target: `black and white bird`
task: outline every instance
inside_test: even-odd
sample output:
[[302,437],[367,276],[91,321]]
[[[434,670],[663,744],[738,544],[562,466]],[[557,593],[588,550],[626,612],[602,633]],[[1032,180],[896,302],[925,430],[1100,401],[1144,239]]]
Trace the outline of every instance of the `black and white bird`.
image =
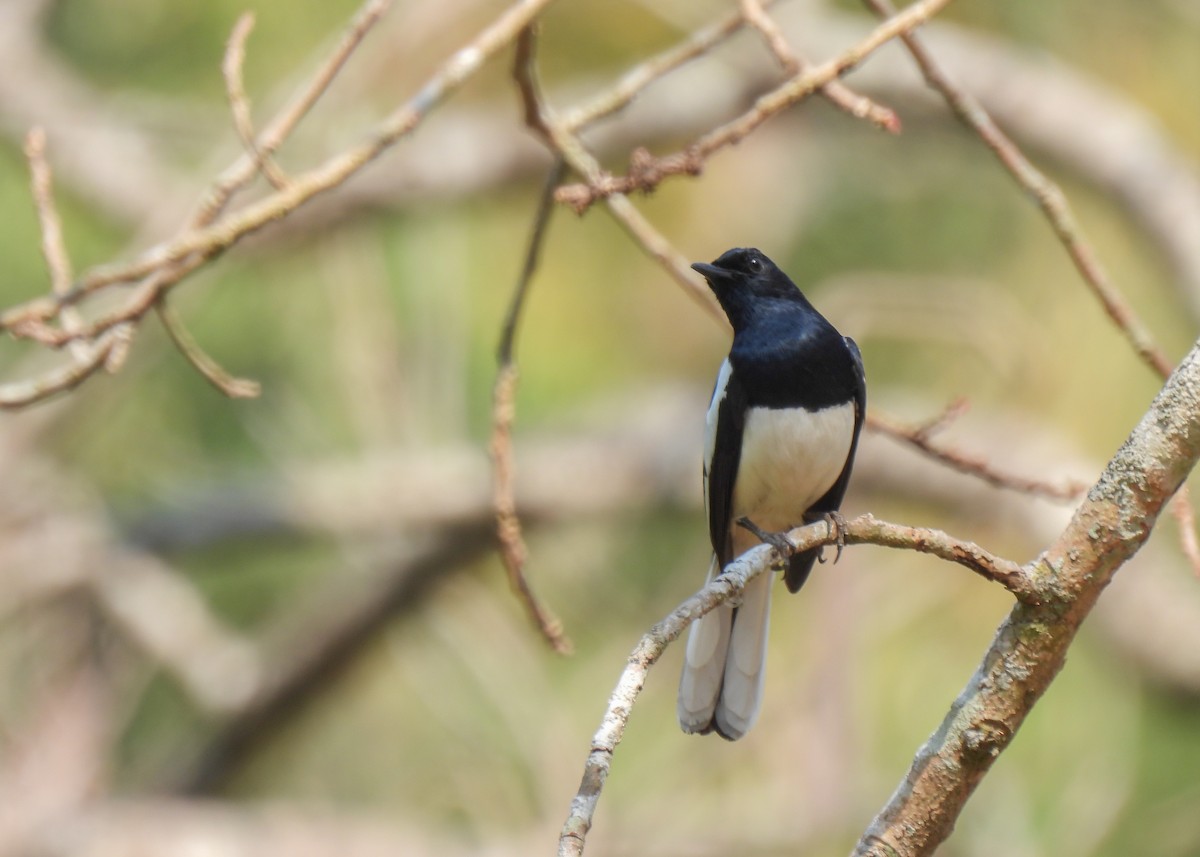
[[[852,339],[841,335],[771,260],[754,248],[734,248],[709,264],[697,263],[691,266],[705,277],[733,327],[731,351],[720,369],[706,419],[706,456],[703,470],[707,516],[714,555],[709,573],[709,581],[732,560],[758,543],[758,539],[735,522],[746,516],[763,531],[778,532],[837,513],[846,490],[865,413],[865,373],[859,349]],[[689,734],[715,732],[732,741],[744,736],[758,717],[763,687],[772,575],[764,574],[749,582],[738,606],[722,605],[691,625],[676,709],[682,729]],[[806,580],[821,549],[793,554],[783,577],[789,590],[796,593]]]

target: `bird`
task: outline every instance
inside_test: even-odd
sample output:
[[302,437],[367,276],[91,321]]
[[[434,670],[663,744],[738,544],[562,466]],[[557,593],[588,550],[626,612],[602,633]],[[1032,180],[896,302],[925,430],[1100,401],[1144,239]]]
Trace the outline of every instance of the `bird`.
[[[836,330],[777,265],[756,248],[733,248],[710,263],[696,263],[690,266],[704,277],[733,328],[732,346],[719,371],[706,417],[703,477],[706,511],[713,554],[708,575],[709,582],[735,558],[758,544],[763,533],[777,533],[830,516],[836,520],[850,477],[866,407],[865,367],[857,344]],[[763,574],[748,582],[737,606],[724,604],[695,621],[690,628],[678,694],[677,713],[682,731],[692,734],[716,733],[729,741],[740,739],[755,723],[761,706],[773,574]],[[815,548],[790,555],[783,576],[788,589],[795,594],[807,579],[822,549]],[[758,536],[737,522],[745,518],[760,530]]]

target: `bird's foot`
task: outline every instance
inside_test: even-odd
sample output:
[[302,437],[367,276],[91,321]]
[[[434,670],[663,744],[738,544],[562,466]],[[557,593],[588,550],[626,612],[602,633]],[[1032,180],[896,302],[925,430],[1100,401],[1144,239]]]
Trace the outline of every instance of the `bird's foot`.
[[737,525],[749,531],[763,543],[769,544],[777,550],[782,558],[786,559],[794,554],[797,549],[784,532],[776,533],[767,532],[763,530],[747,517],[743,517],[736,521]]
[[[833,534],[836,551],[833,561],[835,565],[840,559],[845,545],[845,530],[847,526],[845,519],[837,510],[824,513],[823,518],[828,524]],[[823,551],[817,556],[820,563],[826,563]]]

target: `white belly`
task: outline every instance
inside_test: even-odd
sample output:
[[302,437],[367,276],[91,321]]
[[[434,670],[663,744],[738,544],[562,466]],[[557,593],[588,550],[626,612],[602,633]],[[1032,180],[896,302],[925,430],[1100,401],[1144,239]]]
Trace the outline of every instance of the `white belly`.
[[[803,513],[831,488],[845,465],[852,440],[855,414],[853,402],[812,412],[800,409],[752,409],[747,415],[733,501],[733,520],[746,515],[765,531],[774,532],[803,523]],[[735,527],[735,541],[741,541],[737,534],[740,529]]]

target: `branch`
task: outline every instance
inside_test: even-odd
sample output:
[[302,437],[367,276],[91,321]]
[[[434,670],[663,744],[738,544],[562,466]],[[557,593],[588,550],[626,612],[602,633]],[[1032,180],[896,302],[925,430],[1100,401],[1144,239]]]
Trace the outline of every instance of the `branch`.
[[1077,500],[1087,488],[1087,485],[1073,479],[1061,484],[1000,472],[985,459],[956,450],[935,441],[933,435],[943,427],[947,419],[954,416],[954,404],[933,423],[911,428],[903,426],[888,417],[873,411],[867,414],[868,427],[897,441],[909,444],[931,458],[955,470],[976,477],[993,486],[1062,502]]
[[[582,854],[600,796],[609,773],[614,753],[622,738],[634,705],[644,686],[649,669],[656,663],[670,643],[677,639],[691,623],[742,592],[749,581],[766,572],[778,561],[778,552],[770,546],[760,545],[730,563],[721,574],[649,630],[636,645],[609,700],[599,728],[593,736],[580,787],[571,802],[568,816],[561,831],[557,852],[560,857],[578,857]],[[789,534],[798,546],[811,547],[824,543],[822,536],[830,534],[828,524],[820,523]]]
[[908,773],[889,802],[863,836],[853,853],[862,857],[915,857],[930,854],[948,837],[967,799],[1061,668],[1077,630],[1114,574],[1145,542],[1163,505],[1173,496],[1200,457],[1200,343],[1189,352],[1079,507],[1067,529],[1029,569],[1043,603],[1019,603],[1001,626],[975,674],[951,706],[946,718],[918,753]]
[[771,117],[805,99],[861,62],[882,45],[926,21],[948,4],[949,0],[919,0],[879,26],[860,42],[827,62],[808,68],[759,98],[748,112],[704,135],[684,150],[661,158],[641,156],[635,151],[628,174],[622,178],[603,173],[585,184],[560,187],[555,197],[579,213],[586,211],[595,201],[612,195],[651,190],[668,177],[682,174],[695,175],[699,173],[708,157],[720,149],[738,143]]
[[[247,149],[247,153],[220,175],[196,215],[193,225],[205,225],[213,221],[236,192],[248,184],[258,170],[260,159],[268,158],[284,143],[302,119],[325,92],[370,30],[374,27],[389,8],[391,0],[368,0],[360,9],[330,55],[308,82]],[[231,37],[223,69],[235,61],[229,55],[241,49],[237,45],[249,35],[249,25],[239,20]],[[243,26],[247,32],[239,38],[239,30]],[[237,57],[236,62],[240,68],[241,60]],[[226,71],[227,88],[229,75]]]
[[131,324],[127,323],[111,328],[102,334],[90,345],[78,350],[72,362],[43,374],[36,378],[0,384],[0,408],[16,408],[45,400],[59,393],[74,389],[102,368],[113,371],[122,363],[135,332]]
[[[31,180],[31,190],[39,221],[42,254],[49,271],[52,293],[61,297],[70,290],[72,278],[72,268],[63,235],[61,221],[54,198],[52,170],[46,157],[46,134],[42,128],[36,127],[27,134],[25,145],[25,153],[29,164]],[[63,312],[62,320],[64,328],[71,331],[78,330],[82,322],[77,311]],[[77,363],[87,363],[90,356],[84,343],[76,342],[71,345],[71,353]]]
[[1200,578],[1200,543],[1197,538],[1197,525],[1194,507],[1191,501],[1188,486],[1184,485],[1177,494],[1175,500],[1171,505],[1172,512],[1176,519],[1179,528],[1180,546],[1195,575]]
[[223,394],[231,398],[257,398],[261,393],[261,384],[254,380],[232,376],[201,348],[170,306],[165,297],[156,305],[157,313],[163,325],[177,348],[200,374]]
[[[793,50],[776,23],[766,12],[762,0],[741,0],[740,4],[743,16],[750,25],[760,32],[765,42],[789,76],[797,76],[810,66],[809,62]],[[899,117],[891,110],[854,91],[839,80],[834,79],[817,90],[832,104],[852,116],[867,119],[880,128],[897,135],[901,129]]]
[[[245,44],[255,23],[254,13],[246,12],[238,20],[230,37],[222,68],[226,89],[235,128],[254,165],[275,189],[282,190],[288,185],[288,180],[269,153],[265,152],[258,147],[251,117],[249,101],[244,88],[242,71],[245,57]],[[383,4],[375,4],[381,12]]]
[[523,571],[528,555],[517,510],[514,476],[515,465],[512,446],[512,429],[515,413],[515,398],[518,375],[515,354],[516,333],[530,284],[536,269],[553,205],[553,189],[561,179],[565,164],[560,158],[549,173],[540,198],[523,268],[517,283],[503,328],[498,353],[499,366],[493,390],[492,431],[490,449],[494,471],[494,507],[499,551],[512,589],[547,642],[560,654],[568,654],[573,648],[559,621],[534,593]]
[[[1109,278],[1094,249],[1083,233],[1065,196],[1059,187],[1029,161],[1014,142],[999,128],[979,102],[952,82],[925,48],[919,37],[909,31],[899,35],[930,86],[940,92],[956,116],[979,136],[1018,183],[1038,204],[1084,280],[1142,360],[1164,379],[1171,373],[1172,363],[1154,340],[1148,329]],[[889,0],[864,0],[882,17],[895,16],[895,9]]]
[[[747,18],[740,12],[734,10],[713,23],[693,33],[676,46],[638,65],[626,73],[611,90],[603,93],[589,103],[571,110],[562,116],[561,125],[564,130],[574,133],[625,108],[647,87],[693,59],[702,56],[745,26]],[[774,4],[775,0],[763,0],[760,4],[764,9]]]
[[[670,643],[677,639],[691,623],[732,598],[739,596],[749,581],[777,567],[783,558],[777,548],[763,544],[748,551],[729,564],[722,573],[649,630],[634,649],[610,699],[599,728],[594,735],[581,782],[560,835],[558,857],[577,857],[582,854],[598,801],[610,769],[615,750],[621,739],[650,668],[656,663]],[[939,531],[895,525],[864,515],[845,523],[841,533],[847,544],[868,544],[913,549],[963,565],[988,579],[1002,584],[1023,601],[1040,598],[1037,582],[1020,565],[998,558],[972,543],[959,541]],[[835,542],[840,534],[824,520],[791,531],[785,535],[795,553]]]
[[973,543],[957,539],[939,530],[899,525],[877,520],[868,513],[849,522],[843,535],[847,544],[872,544],[884,547],[913,550],[964,566],[987,580],[998,583],[1006,588],[1022,603],[1038,604],[1043,596],[1036,582],[1024,568],[1017,563],[994,555]]
[[41,127],[30,130],[26,138],[25,152],[30,168],[32,191],[42,236],[42,252],[51,276],[51,286],[55,294],[62,294],[69,290],[72,278],[71,265],[65,248],[60,217],[54,202],[52,173],[45,154],[47,136]]
[[[534,52],[536,35],[532,29],[525,29],[518,39],[515,74],[524,107],[526,124],[565,162],[591,182],[601,181],[604,174],[597,160],[567,124],[557,119],[553,111],[546,103],[539,86]],[[690,262],[621,194],[611,194],[606,200],[608,210],[644,250],[657,261],[697,304],[723,325],[725,320],[713,297],[690,268]]]
[[[223,213],[230,196],[255,174],[255,158],[247,155],[222,175],[190,224],[171,240],[150,249],[128,264],[100,266],[87,272],[65,293],[32,300],[0,314],[0,328],[55,348],[80,339],[94,339],[122,324],[135,328],[146,313],[183,277],[253,232],[274,221],[287,216],[314,197],[340,185],[417,127],[429,112],[451,94],[498,51],[506,45],[552,0],[522,0],[513,4],[463,48],[450,57],[409,101],[402,105],[375,128],[366,141],[305,172],[280,189],[233,212]],[[368,0],[340,45],[320,68],[294,103],[283,111],[258,142],[257,152],[265,158],[279,145],[327,85],[370,26],[387,5],[381,0]],[[137,282],[138,286],[119,307],[72,332],[49,324],[67,307],[77,305],[96,292],[116,284]],[[15,399],[0,399],[0,406],[26,403]],[[91,373],[85,372],[72,383],[78,383]]]

